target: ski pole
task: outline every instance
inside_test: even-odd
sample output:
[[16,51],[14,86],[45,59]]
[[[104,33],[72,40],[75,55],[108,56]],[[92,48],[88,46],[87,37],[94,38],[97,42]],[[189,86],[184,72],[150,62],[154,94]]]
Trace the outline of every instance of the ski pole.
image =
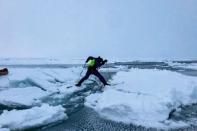
[[83,65],[83,68],[81,72],[80,73],[80,78],[84,70],[86,63]]

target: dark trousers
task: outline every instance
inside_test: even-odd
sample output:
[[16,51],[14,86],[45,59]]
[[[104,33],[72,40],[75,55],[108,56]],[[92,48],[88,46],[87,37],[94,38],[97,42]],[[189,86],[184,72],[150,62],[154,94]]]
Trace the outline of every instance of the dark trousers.
[[101,82],[105,85],[107,84],[106,80],[104,78],[98,71],[99,70],[91,70],[89,68],[86,74],[78,83],[80,85],[86,80],[88,79],[91,74],[92,74],[98,77]]

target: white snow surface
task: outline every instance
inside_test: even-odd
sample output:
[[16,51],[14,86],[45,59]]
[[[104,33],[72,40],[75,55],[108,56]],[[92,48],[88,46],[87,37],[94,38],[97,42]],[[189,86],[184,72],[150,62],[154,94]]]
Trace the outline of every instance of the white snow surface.
[[35,105],[40,103],[39,99],[40,99],[49,95],[49,93],[42,90],[36,87],[27,87],[25,88],[11,88],[7,90],[1,91],[0,94],[0,103],[5,105],[12,106],[20,105],[23,106],[30,106]]
[[0,128],[0,131],[10,131],[10,129],[6,128]]
[[33,127],[37,127],[50,124],[56,122],[67,119],[67,115],[63,112],[65,112],[65,109],[61,106],[50,106],[46,104],[41,105],[43,106],[38,107],[34,107],[30,109],[23,110],[19,110],[5,111],[0,116],[0,126],[2,129],[5,127],[4,131],[9,129],[5,129],[8,128],[11,130],[21,130],[28,129]]
[[1,76],[0,79],[0,90],[5,89],[3,88],[8,88],[9,86],[9,79],[8,81],[7,76]]
[[46,68],[42,69],[38,68],[9,68],[10,73],[6,76],[0,77],[0,104],[11,106],[18,106],[22,105],[29,106],[33,106],[41,103],[40,99],[44,98],[50,95],[55,94],[58,92],[64,97],[65,97],[75,92],[75,91],[79,90],[77,87],[67,88],[68,86],[72,86],[76,83],[79,78],[80,70],[81,72],[81,67],[74,67],[70,68],[66,68],[66,69],[62,68],[52,69]]
[[[51,101],[42,101],[43,99],[47,99],[50,97],[56,99],[56,97],[62,97],[59,99],[63,99],[68,96],[79,90],[77,87],[67,88],[69,86],[73,86],[79,78],[79,75],[82,68],[80,67],[73,67],[69,68],[13,68],[9,68],[9,75],[0,77],[0,103],[6,106],[15,108],[16,107],[32,107],[29,109],[20,110],[4,111],[0,116],[0,130],[4,131],[13,130],[20,130],[32,128],[46,125],[54,123],[60,120],[66,119],[67,117],[65,113],[65,109],[61,106],[50,106],[47,104],[51,104]],[[41,105],[41,107],[36,107]]]
[[174,67],[178,68],[176,67],[181,68],[190,69],[197,70],[197,63],[184,63],[172,62],[168,61],[170,62],[166,62],[171,66]]
[[79,68],[69,68],[63,69],[59,68],[55,69],[38,69],[40,68],[33,69],[29,69],[21,68],[23,69],[18,68],[16,69],[12,68],[14,69],[10,69],[10,73],[8,76],[11,86],[22,87],[23,87],[29,84],[32,85],[39,87],[44,90],[51,92],[57,91],[58,87],[64,82],[68,84],[73,83],[73,79],[74,81],[78,76]]
[[9,74],[9,75],[4,77],[0,77],[0,81],[4,81],[5,84],[2,85],[0,82],[0,87],[21,88],[32,86],[35,86],[45,91],[51,92],[55,92],[60,90],[58,89],[63,86],[73,85],[79,77],[80,72],[81,68],[79,67],[74,67],[72,68],[57,68],[53,69],[43,68],[9,68],[10,73]]
[[197,102],[197,77],[186,76],[178,73],[165,70],[149,69],[130,69],[128,72],[124,71],[118,72],[113,78],[111,82],[116,84],[105,88],[103,93],[99,93],[93,94],[87,97],[85,105],[92,108],[99,113],[102,117],[116,121],[130,124],[130,123],[144,126],[148,127],[163,128],[172,128],[184,126],[187,126],[187,124],[182,122],[176,122],[167,120],[170,112],[173,108],[177,108],[181,104],[188,104]]

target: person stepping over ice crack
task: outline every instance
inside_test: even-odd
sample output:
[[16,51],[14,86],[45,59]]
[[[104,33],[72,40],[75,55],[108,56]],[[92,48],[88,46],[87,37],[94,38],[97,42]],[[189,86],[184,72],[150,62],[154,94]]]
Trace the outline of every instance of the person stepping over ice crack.
[[85,76],[75,85],[77,86],[81,86],[82,83],[89,78],[90,75],[92,74],[98,77],[101,82],[105,85],[111,85],[109,84],[108,84],[104,78],[98,71],[99,68],[106,63],[107,63],[107,60],[102,60],[104,59],[99,56],[98,58],[95,58],[91,56],[89,56],[86,61],[87,65],[88,65],[88,69]]

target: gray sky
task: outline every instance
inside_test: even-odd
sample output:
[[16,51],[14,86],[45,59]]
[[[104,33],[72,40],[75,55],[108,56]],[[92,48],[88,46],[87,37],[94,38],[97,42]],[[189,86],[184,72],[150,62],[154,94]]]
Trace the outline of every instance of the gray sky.
[[127,58],[134,59],[153,58],[157,59],[184,58],[197,58],[197,0],[0,0],[0,41],[1,57],[41,57],[64,58],[83,58],[89,55],[102,56],[109,58]]

